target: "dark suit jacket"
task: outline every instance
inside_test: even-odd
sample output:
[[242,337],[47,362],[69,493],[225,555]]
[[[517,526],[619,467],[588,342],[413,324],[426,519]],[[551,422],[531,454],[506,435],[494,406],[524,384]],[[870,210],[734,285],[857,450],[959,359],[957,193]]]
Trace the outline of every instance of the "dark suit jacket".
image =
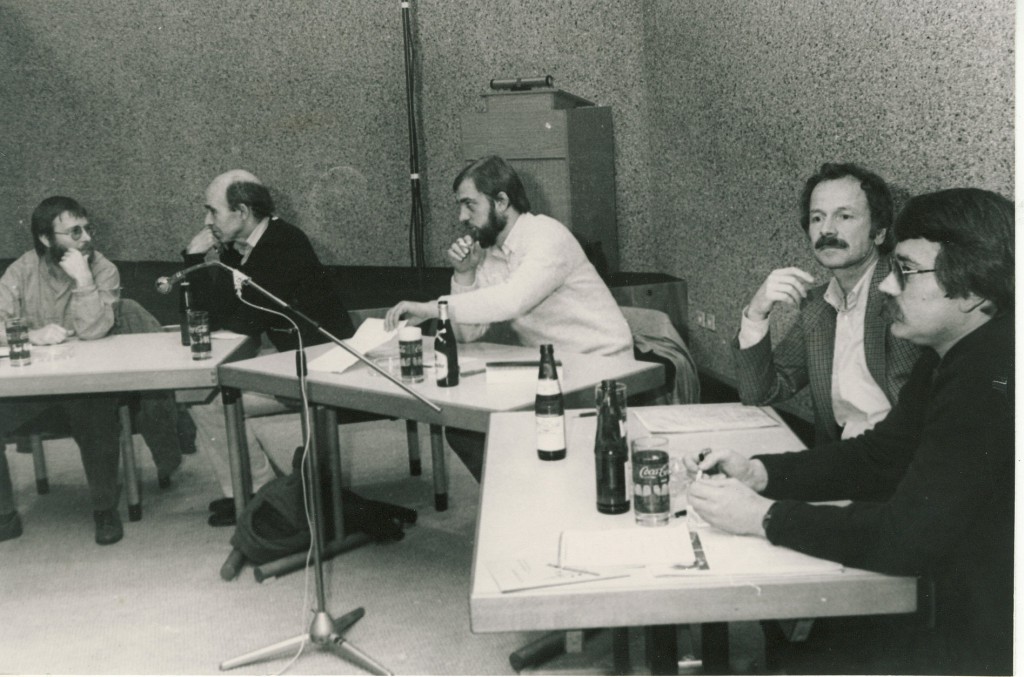
[[[246,274],[256,283],[318,323],[339,339],[349,338],[354,332],[350,318],[335,290],[329,271],[321,264],[307,236],[298,228],[274,216],[245,264],[241,265],[241,255],[232,247],[225,247],[220,256],[221,262]],[[195,273],[191,278],[195,306],[209,311],[212,328],[229,330],[248,335],[259,335],[265,332],[278,351],[297,349],[298,339],[291,325],[282,318],[247,306],[236,297],[231,274],[217,267]],[[314,345],[329,341],[306,321],[287,312],[298,325],[305,345]],[[243,298],[254,304],[284,313],[278,305],[250,287],[243,287]],[[185,261],[189,266],[203,262],[203,255],[184,255]]]
[[[759,343],[744,350],[739,348],[738,338],[733,340],[739,393],[743,404],[763,406],[787,399],[809,384],[813,404],[816,440],[818,444],[839,439],[841,432],[834,415],[831,395],[836,319],[836,310],[823,299],[827,284],[812,289],[802,304],[797,321],[773,352],[768,334]],[[890,403],[894,405],[920,353],[919,348],[904,340],[895,338],[889,330],[889,323],[883,315],[883,294],[877,288],[889,273],[889,261],[883,257],[878,263],[870,283],[865,317],[864,344],[866,362],[871,375],[883,390]]]

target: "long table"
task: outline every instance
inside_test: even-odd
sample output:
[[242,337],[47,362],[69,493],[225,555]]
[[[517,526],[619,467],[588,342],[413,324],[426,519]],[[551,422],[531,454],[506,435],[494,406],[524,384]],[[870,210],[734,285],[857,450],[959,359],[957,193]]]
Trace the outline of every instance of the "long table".
[[[255,355],[258,348],[257,341],[238,335],[212,340],[212,358],[205,360],[192,360],[189,348],[181,345],[179,332],[158,332],[154,333],[112,335],[96,340],[74,340],[54,346],[32,346],[32,364],[14,368],[7,359],[0,360],[0,398],[170,390],[175,390],[180,402],[205,401],[217,391],[217,366],[225,362]],[[133,522],[141,518],[141,502],[132,443],[130,413],[126,404],[119,409],[122,433],[121,451],[125,474],[129,517]]]
[[[440,389],[430,377],[411,387],[442,408],[440,412],[433,411],[359,362],[340,374],[310,370],[307,379],[307,391],[310,402],[320,406],[319,416],[324,417],[331,459],[337,456],[336,442],[330,432],[337,427],[334,408],[345,408],[430,424],[431,432],[435,504],[442,510],[447,502],[447,477],[441,428],[446,425],[486,433],[490,415],[494,412],[532,409],[536,395],[536,382],[488,384],[483,372],[464,376],[457,387]],[[603,379],[615,379],[626,383],[631,393],[641,393],[658,387],[665,381],[662,365],[634,360],[632,356],[610,357],[561,353],[555,356],[562,362],[561,382],[567,406],[593,406],[593,387]],[[252,391],[295,399],[300,398],[295,350],[224,365],[219,371],[220,384],[227,389]],[[532,348],[480,342],[459,345],[459,355],[463,363],[475,361],[478,365],[497,360],[538,360],[538,352]],[[251,481],[245,471],[249,464],[244,435],[236,435],[231,446],[235,501],[251,494]],[[310,363],[325,352],[336,348],[328,344],[307,348],[307,358]],[[225,402],[235,410],[235,421],[242,422],[241,399],[228,393]],[[432,348],[426,347],[423,362],[432,363]]]
[[[749,548],[773,548],[760,539],[732,536],[706,526],[694,528],[711,565],[708,571],[661,578],[639,576],[501,593],[490,572],[488,562],[513,560],[529,552],[546,552],[554,562],[563,530],[629,528],[635,523],[631,512],[613,517],[596,512],[593,448],[596,421],[569,413],[570,439],[567,460],[557,463],[539,462],[522,430],[533,424],[529,413],[501,413],[491,416],[475,547],[470,605],[473,632],[492,632],[591,628],[660,627],[691,623],[715,624],[707,629],[721,632],[728,621],[900,613],[916,609],[916,579],[850,569],[806,573],[807,569],[777,570],[770,573],[750,572],[742,558],[754,556]],[[667,435],[670,455],[678,455],[686,449],[729,448],[751,455],[801,449],[803,445],[770,408],[763,408],[779,425],[756,429]],[[706,670],[728,666],[721,646],[704,642],[704,662]],[[629,412],[629,435],[646,434],[635,408]],[[659,635],[669,643],[674,653],[674,633]],[[675,674],[674,654],[667,671]],[[716,555],[723,566],[716,572]]]

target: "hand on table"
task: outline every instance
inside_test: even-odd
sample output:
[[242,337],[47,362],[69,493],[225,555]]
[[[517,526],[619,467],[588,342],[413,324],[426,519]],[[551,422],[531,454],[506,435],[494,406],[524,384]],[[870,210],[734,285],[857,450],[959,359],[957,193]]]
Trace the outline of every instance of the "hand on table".
[[693,450],[684,454],[682,459],[689,476],[696,476],[698,471],[706,475],[717,473],[729,478],[733,478],[755,491],[762,491],[767,485],[767,473],[760,461],[750,459],[737,452],[728,449],[712,450],[705,449],[699,451]]
[[721,475],[716,475],[695,480],[688,489],[688,501],[691,509],[712,526],[733,534],[765,536],[762,526],[763,518],[773,501],[761,496],[739,480]]
[[399,321],[405,317],[410,325],[417,325],[428,319],[437,318],[437,302],[424,302],[402,301],[388,310],[384,319],[384,330],[393,331],[398,325]]
[[767,318],[776,303],[786,303],[798,306],[806,296],[809,288],[815,281],[812,275],[796,267],[772,270],[755,294],[748,305],[746,312],[749,319],[754,320],[763,320]]
[[28,333],[30,343],[34,345],[53,345],[63,343],[68,337],[74,335],[73,331],[67,330],[63,327],[52,323],[37,329],[30,329]]

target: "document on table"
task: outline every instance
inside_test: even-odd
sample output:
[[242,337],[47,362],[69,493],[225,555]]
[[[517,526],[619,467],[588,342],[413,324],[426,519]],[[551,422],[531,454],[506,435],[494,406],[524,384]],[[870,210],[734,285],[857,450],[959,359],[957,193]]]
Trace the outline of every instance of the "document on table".
[[720,404],[678,405],[665,405],[637,408],[632,410],[648,432],[663,434],[705,432],[776,427],[781,424],[759,408],[744,406],[737,403]]
[[630,573],[621,571],[607,572],[568,568],[536,558],[520,558],[511,560],[491,561],[487,563],[488,570],[501,592],[506,593],[524,590],[627,577]]
[[[401,327],[405,325],[406,321],[401,321],[396,329],[389,332],[384,330],[384,320],[379,318],[367,318],[360,326],[353,337],[342,342],[362,354],[366,353],[394,338]],[[335,346],[319,357],[309,362],[309,369],[315,371],[324,371],[340,373],[359,360],[341,347]]]
[[773,545],[762,537],[730,535],[723,532],[703,534],[704,549],[710,569],[716,574],[753,575],[803,575],[819,573],[840,572],[844,570],[843,564],[814,557],[783,547]]
[[680,520],[661,527],[644,527],[640,526],[603,530],[568,530],[562,532],[559,547],[559,564],[564,567],[586,570],[607,570],[611,568],[638,568],[648,566],[688,566],[694,564],[695,556],[688,527]]

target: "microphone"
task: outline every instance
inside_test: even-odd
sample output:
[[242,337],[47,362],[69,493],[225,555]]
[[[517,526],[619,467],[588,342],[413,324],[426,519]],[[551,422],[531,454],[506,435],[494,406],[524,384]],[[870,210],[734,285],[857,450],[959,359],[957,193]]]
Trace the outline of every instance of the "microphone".
[[223,265],[218,261],[210,261],[198,264],[177,272],[168,277],[161,277],[157,279],[155,285],[158,292],[162,294],[166,294],[170,292],[175,285],[193,272],[200,269],[217,265]]

